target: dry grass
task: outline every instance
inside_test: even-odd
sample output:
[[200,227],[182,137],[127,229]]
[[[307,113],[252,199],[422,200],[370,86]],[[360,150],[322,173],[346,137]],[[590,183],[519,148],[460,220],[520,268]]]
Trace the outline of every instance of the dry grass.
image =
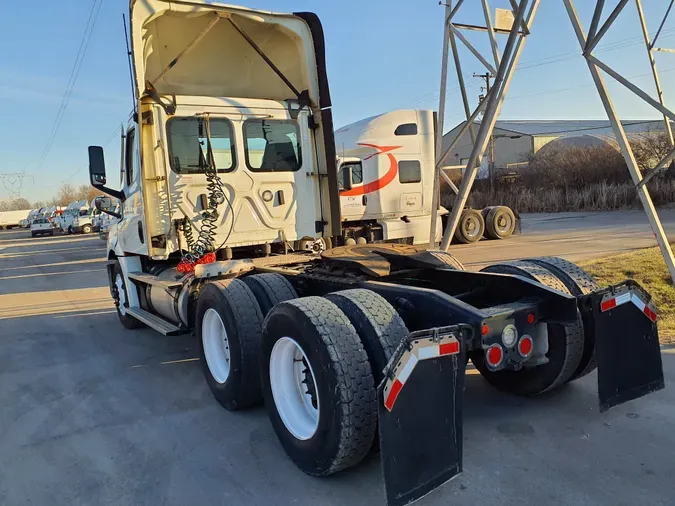
[[635,251],[633,252],[580,263],[580,265],[596,279],[598,283],[604,286],[618,283],[627,278],[633,279],[639,283],[651,294],[659,315],[658,324],[660,340],[662,344],[675,344],[675,290],[659,248],[655,247]]
[[[633,183],[611,183],[601,182],[589,185],[581,189],[557,188],[529,188],[521,184],[501,185],[493,192],[477,184],[469,199],[469,205],[477,209],[497,204],[506,205],[521,213],[615,210],[638,209],[642,207]],[[675,180],[655,179],[648,184],[649,190],[655,205],[662,206],[675,202]],[[454,196],[446,191],[443,195],[443,204],[450,207]]]

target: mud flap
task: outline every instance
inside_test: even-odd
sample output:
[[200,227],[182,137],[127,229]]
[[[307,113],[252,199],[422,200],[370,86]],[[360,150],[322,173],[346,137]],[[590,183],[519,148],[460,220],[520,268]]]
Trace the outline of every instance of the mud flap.
[[378,404],[381,457],[388,506],[406,505],[424,496],[462,472],[462,406],[465,371],[466,341],[470,327],[453,326],[431,329],[412,333],[401,344],[392,357],[385,371],[385,378],[378,388]]
[[664,380],[661,354],[656,321],[657,317],[656,311],[650,303],[650,297],[638,283],[631,280],[602,290],[596,291],[583,298],[582,305],[583,311],[591,314],[596,342],[595,354],[598,366],[598,388],[600,411],[604,412],[612,407],[664,388]]

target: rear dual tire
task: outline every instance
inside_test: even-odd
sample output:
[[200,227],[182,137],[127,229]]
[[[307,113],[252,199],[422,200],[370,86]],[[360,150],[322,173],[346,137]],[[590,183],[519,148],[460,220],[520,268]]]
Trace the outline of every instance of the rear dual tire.
[[514,213],[508,206],[492,206],[487,208],[483,209],[482,213],[485,221],[485,236],[489,239],[504,239],[509,237],[514,233],[516,226],[516,218]]
[[[570,326],[555,324],[547,324],[549,350],[546,354],[549,363],[530,368],[524,368],[519,371],[490,371],[485,364],[484,353],[477,351],[472,354],[472,361],[483,377],[497,389],[517,395],[534,395],[555,389],[588,373],[595,367],[592,361],[594,343],[592,332],[586,331],[580,313],[575,324]],[[570,272],[579,282],[584,281],[586,289],[596,285],[592,278],[577,266],[564,260],[553,257],[544,257],[492,265],[487,267],[481,271],[501,274],[518,275],[530,279],[567,294],[578,295],[581,288],[576,284],[570,283]],[[551,266],[558,266],[557,270]]]
[[361,461],[369,452],[376,435],[377,417],[375,384],[367,353],[356,330],[347,317],[333,302],[320,297],[307,297],[281,303],[272,309],[265,320],[261,344],[262,384],[263,395],[272,425],[285,451],[300,469],[311,475],[329,475],[354,465]]

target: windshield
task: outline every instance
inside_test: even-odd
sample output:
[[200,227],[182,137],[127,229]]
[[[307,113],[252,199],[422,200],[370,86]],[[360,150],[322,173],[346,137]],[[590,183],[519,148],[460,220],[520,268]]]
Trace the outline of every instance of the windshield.
[[[167,124],[168,145],[171,167],[174,172],[182,174],[203,173],[202,168],[208,160],[206,130],[205,122],[201,118],[193,117],[191,118],[172,118]],[[215,164],[219,172],[225,172],[233,170],[236,164],[235,149],[232,141],[233,137],[231,123],[225,119],[216,119],[210,118],[210,136]]]

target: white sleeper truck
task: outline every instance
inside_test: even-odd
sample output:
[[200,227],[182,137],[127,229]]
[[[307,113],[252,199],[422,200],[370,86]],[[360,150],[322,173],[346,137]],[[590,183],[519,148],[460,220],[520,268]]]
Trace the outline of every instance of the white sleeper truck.
[[[433,183],[435,164],[435,114],[429,110],[397,110],[362,120],[338,129],[334,134],[338,159],[338,177],[343,235],[347,244],[378,242],[402,242],[412,244],[428,244],[431,226]],[[505,239],[519,229],[519,222],[514,212],[506,206],[492,206],[482,210],[466,209],[462,214],[455,235],[456,242],[471,243],[478,241],[484,236],[490,239]],[[448,210],[440,208],[435,239],[439,243]]]
[[[528,396],[555,389],[598,368],[600,409],[605,409],[664,387],[655,312],[648,294],[632,280],[603,289],[575,265],[552,256],[493,265],[480,272],[468,272],[449,254],[404,244],[344,245],[337,165],[322,28],[318,16],[308,13],[282,14],[204,2],[152,0],[130,1],[132,52],[137,107],[123,137],[123,183],[121,189],[108,188],[102,147],[89,146],[91,184],[111,197],[97,198],[96,207],[120,220],[109,228],[107,254],[110,289],[121,323],[129,330],[144,324],[163,334],[196,334],[206,384],[222,407],[236,411],[265,401],[272,426],[288,456],[306,473],[323,477],[356,465],[379,445],[388,504],[408,504],[444,483],[462,471],[462,399],[466,361],[471,359],[485,379],[501,391]],[[121,201],[120,212],[112,211],[114,197]],[[416,205],[416,196],[407,195],[402,202]]]

